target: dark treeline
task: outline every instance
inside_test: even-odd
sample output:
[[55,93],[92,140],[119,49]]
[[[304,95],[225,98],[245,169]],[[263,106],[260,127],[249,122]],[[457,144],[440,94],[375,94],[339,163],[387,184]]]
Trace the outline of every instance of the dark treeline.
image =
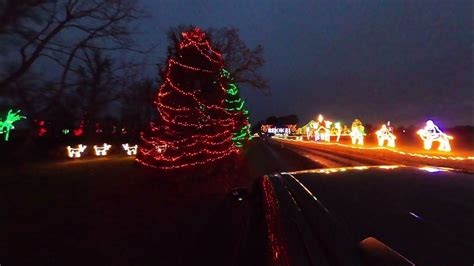
[[[53,145],[76,144],[81,142],[118,141],[138,141],[139,132],[146,130],[157,115],[153,100],[162,79],[165,60],[162,56],[151,54],[156,46],[144,47],[139,43],[140,37],[139,25],[146,25],[147,15],[137,0],[106,1],[102,0],[82,1],[58,0],[0,1],[0,75],[0,119],[4,118],[9,109],[18,110],[27,118],[17,123],[9,142],[0,141],[0,149],[22,153],[32,149],[43,150],[36,144],[43,142]],[[223,53],[227,68],[241,88],[248,88],[268,92],[267,81],[258,73],[264,62],[262,45],[250,49],[239,36],[239,30],[235,28],[208,28],[208,32],[215,47]],[[168,34],[167,57],[173,54],[181,32],[195,26],[170,27]],[[155,64],[150,66],[145,62],[152,61],[155,55]]]

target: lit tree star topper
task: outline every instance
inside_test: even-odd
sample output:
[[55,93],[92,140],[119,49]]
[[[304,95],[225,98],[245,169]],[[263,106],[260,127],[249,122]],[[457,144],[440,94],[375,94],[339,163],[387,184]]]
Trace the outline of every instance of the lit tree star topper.
[[18,114],[22,111],[21,110],[15,111],[17,112],[12,113],[12,109],[10,109],[5,119],[6,120],[1,121],[0,119],[0,134],[5,134],[5,141],[7,141],[9,140],[9,136],[10,130],[15,128],[13,124],[14,123],[22,119],[24,119],[27,117],[23,116],[22,116]]

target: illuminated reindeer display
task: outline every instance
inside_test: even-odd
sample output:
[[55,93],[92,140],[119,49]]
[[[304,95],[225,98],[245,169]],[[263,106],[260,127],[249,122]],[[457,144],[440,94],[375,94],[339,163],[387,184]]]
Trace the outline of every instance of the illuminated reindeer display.
[[423,141],[424,143],[424,149],[429,151],[432,147],[432,143],[436,141],[440,143],[439,144],[438,150],[447,152],[451,151],[451,147],[449,141],[453,139],[453,137],[446,134],[440,130],[438,126],[436,126],[432,120],[428,120],[424,128],[417,131],[417,133]]
[[111,147],[112,146],[106,143],[105,142],[103,146],[98,146],[94,145],[94,148],[96,156],[106,156],[107,154],[107,152]]
[[124,144],[122,144],[122,148],[123,147],[127,154],[128,155],[135,155],[137,154],[137,150],[138,146],[137,145],[131,146],[130,147],[128,143]]
[[68,157],[69,156],[71,158],[80,158],[82,153],[84,152],[87,147],[88,146],[80,144],[76,147],[78,148],[73,148],[69,146],[67,146]]

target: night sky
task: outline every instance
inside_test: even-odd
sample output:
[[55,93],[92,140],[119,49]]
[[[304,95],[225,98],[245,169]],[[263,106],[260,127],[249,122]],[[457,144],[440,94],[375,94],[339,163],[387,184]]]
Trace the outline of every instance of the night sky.
[[[430,1],[426,0],[408,1],[397,0],[385,1],[372,0],[358,1],[273,1],[269,0],[209,1],[174,0],[164,1],[142,1],[151,16],[141,27],[144,32],[140,37],[143,44],[155,43],[159,45],[149,58],[154,61],[165,57],[166,33],[170,26],[182,24],[192,24],[203,28],[212,27],[234,26],[240,29],[242,38],[251,48],[260,43],[264,46],[266,63],[262,70],[264,77],[268,79],[272,95],[268,97],[244,87],[240,88],[247,101],[253,123],[272,115],[298,114],[302,123],[322,113],[329,119],[350,123],[356,117],[364,122],[376,124],[391,120],[394,125],[422,124],[428,118],[437,120],[441,126],[474,125],[473,100],[473,64],[472,7],[471,1]],[[150,65],[150,71],[157,71]]]

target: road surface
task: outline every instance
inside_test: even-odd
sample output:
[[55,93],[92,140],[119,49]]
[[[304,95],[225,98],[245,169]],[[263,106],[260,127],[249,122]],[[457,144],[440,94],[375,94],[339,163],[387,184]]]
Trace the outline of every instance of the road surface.
[[349,175],[310,175],[304,174],[284,177],[288,179],[296,179],[313,194],[311,195],[301,189],[297,192],[309,197],[315,196],[338,219],[358,242],[366,237],[375,236],[414,262],[418,265],[472,265],[474,261],[474,235],[471,229],[474,222],[474,176],[463,171],[473,172],[472,160],[450,160],[423,158],[398,154],[388,151],[361,150],[348,147],[277,139],[273,139],[271,143],[295,152],[326,167],[344,167],[370,165],[408,165],[417,166],[426,165],[455,168],[462,171],[456,176],[436,173],[424,177],[411,174],[389,175],[356,173]]
[[415,152],[397,149],[380,149],[376,147],[360,147],[349,145],[342,145],[335,143],[325,143],[309,141],[297,141],[277,138],[273,138],[272,141],[299,154],[317,162],[327,167],[335,167],[365,165],[401,165],[420,166],[425,165],[451,168],[474,172],[474,157],[467,155],[459,156],[454,153],[444,153],[436,151],[431,152],[421,151]]

